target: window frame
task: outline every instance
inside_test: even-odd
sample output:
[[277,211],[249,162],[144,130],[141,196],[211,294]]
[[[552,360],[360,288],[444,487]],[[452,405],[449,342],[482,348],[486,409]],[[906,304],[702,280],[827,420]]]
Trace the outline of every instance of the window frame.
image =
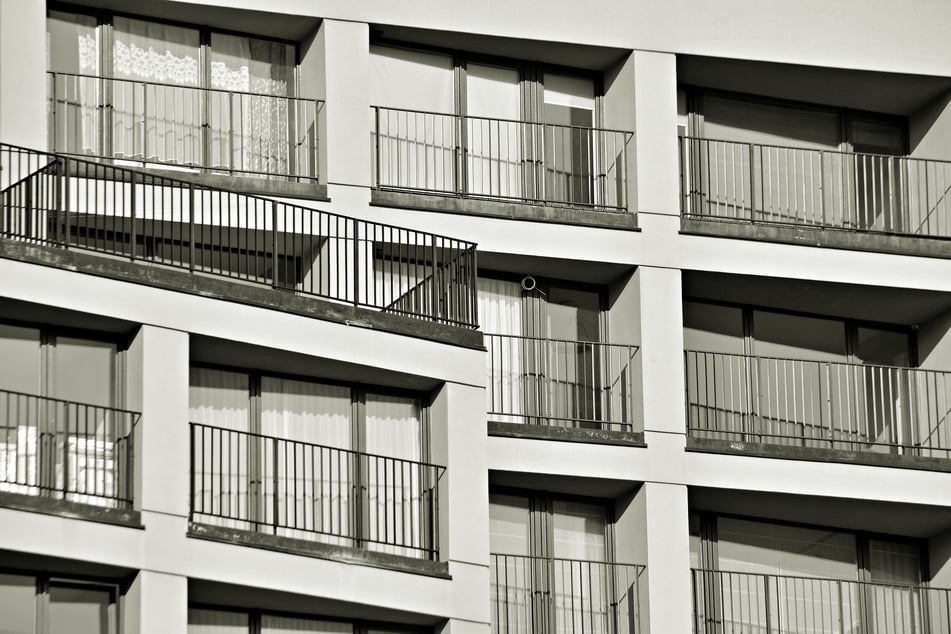
[[16,567],[0,566],[0,574],[33,578],[36,622],[34,634],[53,634],[50,630],[50,586],[82,588],[89,588],[108,592],[112,609],[110,634],[120,634],[122,630],[122,620],[123,616],[122,601],[129,584],[129,580],[118,581],[112,578],[91,576],[76,577],[49,572]]

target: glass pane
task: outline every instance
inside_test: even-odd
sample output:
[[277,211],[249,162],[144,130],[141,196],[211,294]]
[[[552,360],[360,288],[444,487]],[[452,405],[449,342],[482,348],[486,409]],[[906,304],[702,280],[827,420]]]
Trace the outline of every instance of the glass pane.
[[36,621],[35,609],[36,603],[36,581],[33,577],[4,574],[0,574],[0,613],[2,620],[0,627],[1,634],[33,634]]
[[113,77],[143,80],[166,84],[198,86],[200,82],[199,51],[199,30],[117,16],[113,20],[114,45],[113,50]]
[[338,634],[350,634],[353,630],[353,626],[349,623],[280,616],[265,615],[261,616],[261,634],[294,634],[301,633]]
[[753,329],[756,355],[792,359],[842,361],[846,361],[845,328],[842,321],[763,311],[753,311]]
[[557,558],[577,559],[591,561],[605,561],[606,555],[605,535],[606,527],[606,512],[602,505],[555,500],[553,504],[553,515],[552,519],[554,546],[553,554]]
[[594,292],[553,287],[549,289],[547,301],[547,321],[548,337],[552,339],[564,339],[574,341],[598,342],[600,338],[600,295]]
[[869,564],[871,581],[877,583],[894,583],[914,585],[921,583],[921,550],[916,544],[870,539],[869,544],[870,560]]
[[107,589],[88,587],[54,586],[50,588],[49,597],[50,601],[49,612],[49,634],[112,634],[116,632],[116,614],[111,592]]
[[262,376],[261,383],[262,412],[261,433],[287,439],[346,449],[351,448],[351,391],[348,387]]
[[227,611],[189,608],[188,613],[188,634],[249,634],[249,618],[247,614]]
[[453,114],[455,110],[453,68],[451,55],[409,50],[384,46],[370,45],[370,97],[372,105],[421,111]]
[[865,364],[910,367],[910,345],[908,333],[862,327],[858,327],[857,332],[857,343],[855,353],[858,361]]
[[496,494],[491,494],[490,499],[490,552],[501,554],[528,555],[530,551],[529,546],[529,501],[526,497]]
[[47,21],[48,55],[48,69],[55,72],[98,75],[99,56],[96,32],[96,19],[92,16],[54,11],[49,11]]
[[56,337],[50,395],[56,398],[106,407],[115,407],[115,362],[117,346],[112,343],[66,337]]
[[742,310],[739,308],[696,302],[685,301],[683,308],[684,330],[684,347],[688,350],[692,350],[736,354],[740,355],[744,353],[744,335]]
[[851,125],[853,150],[857,152],[892,155],[902,155],[904,148],[904,132],[902,126],[893,122],[877,120],[857,120],[853,119]]
[[521,123],[521,110],[519,74],[517,69],[469,64],[467,68],[466,101],[467,114],[468,186],[471,193],[504,198],[521,198],[523,194],[523,152],[522,145],[525,135]]
[[190,405],[189,420],[196,423],[240,431],[249,431],[249,379],[248,374],[193,366],[190,371],[189,401]]
[[293,71],[295,64],[295,50],[292,45],[273,41],[212,32],[211,37],[211,88],[285,96],[291,94],[293,85]]
[[22,392],[29,394],[39,394],[41,373],[40,364],[40,333],[38,329],[0,324],[0,357],[3,361],[0,365],[0,389]]
[[422,425],[421,414],[421,403],[416,399],[389,395],[373,394],[366,394],[366,453],[417,461],[421,460]]

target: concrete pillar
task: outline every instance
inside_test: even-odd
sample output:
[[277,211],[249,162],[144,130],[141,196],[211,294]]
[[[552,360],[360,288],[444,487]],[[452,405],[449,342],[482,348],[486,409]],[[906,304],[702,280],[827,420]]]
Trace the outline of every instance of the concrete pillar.
[[47,148],[47,130],[46,27],[46,4],[40,1],[0,0],[0,142],[43,150]]
[[152,326],[144,325],[139,330],[128,351],[127,373],[128,407],[142,414],[136,430],[134,466],[135,508],[143,512],[143,521],[148,525],[147,512],[187,518],[189,512],[190,444],[188,420],[189,342],[187,333]]
[[140,570],[123,598],[121,607],[122,621],[122,633],[127,634],[185,634],[187,630],[187,618],[188,602],[186,577],[155,572],[148,570]]
[[[463,619],[445,625],[453,632],[476,632],[485,633],[489,631],[489,598],[488,481],[487,477],[485,396],[484,387],[448,383],[439,391],[430,409],[432,461],[447,467],[439,488],[440,559],[449,562],[452,577],[452,614]],[[484,362],[483,353],[473,351],[473,362]]]
[[[635,59],[633,53],[606,72],[604,77],[603,119],[602,124],[604,128],[627,131],[633,131],[635,127]],[[627,210],[634,213],[638,209],[636,181],[637,151],[636,139],[632,138],[626,146],[627,158]]]
[[668,634],[689,634],[691,630],[691,618],[692,606],[689,547],[689,518],[686,486],[666,483],[646,482],[630,499],[619,501],[617,506],[616,545],[618,562],[637,563],[647,567],[640,578],[638,593],[640,608],[639,631]]
[[677,137],[677,88],[676,57],[672,54],[641,51],[635,51],[632,55],[633,59],[636,149],[637,191],[637,214],[657,214],[669,216],[679,216],[679,167]]
[[368,24],[325,19],[307,51],[307,56],[316,56],[323,60],[323,71],[314,71],[309,77],[319,95],[328,97],[324,110],[326,123],[321,141],[321,173],[326,184],[368,187],[370,183],[370,125],[371,119],[369,97],[369,29]]
[[679,435],[681,443],[686,433],[686,414],[684,400],[685,389],[684,372],[682,297],[682,275],[679,269],[640,266],[633,277],[639,288],[640,307],[640,355],[643,379],[643,416],[646,439],[650,445],[650,432]]

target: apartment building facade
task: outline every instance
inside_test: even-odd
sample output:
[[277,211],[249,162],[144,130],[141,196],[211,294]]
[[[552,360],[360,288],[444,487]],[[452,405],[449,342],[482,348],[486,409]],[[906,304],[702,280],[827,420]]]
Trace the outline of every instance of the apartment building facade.
[[939,2],[758,3],[754,2],[435,3],[243,1],[0,0],[0,631],[30,634],[377,632],[670,634],[951,632],[951,52],[944,37],[951,10]]

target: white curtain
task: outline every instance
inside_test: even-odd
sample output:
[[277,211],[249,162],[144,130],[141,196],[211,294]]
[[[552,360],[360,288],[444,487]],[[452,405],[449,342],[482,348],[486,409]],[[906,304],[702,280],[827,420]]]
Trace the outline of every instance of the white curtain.
[[523,334],[523,311],[521,286],[518,282],[480,277],[478,281],[478,307],[482,329],[487,335],[505,335],[487,338],[488,353],[486,357],[487,375],[486,405],[492,421],[501,422],[523,422],[526,379],[524,375],[525,361],[523,355],[535,349],[530,342],[515,338]]
[[202,516],[202,521],[246,529],[257,504],[256,491],[251,490],[252,475],[248,462],[250,439],[245,432],[250,432],[250,412],[249,379],[248,374],[193,366],[190,371],[189,418],[191,422],[221,429],[195,428],[194,443],[195,464],[193,471],[195,499],[191,502],[197,514]]
[[[545,199],[550,201],[589,204],[595,202],[596,196],[594,174],[603,173],[609,178],[620,178],[616,156],[605,156],[609,162],[601,170],[597,162],[595,139],[590,129],[594,123],[595,97],[594,81],[590,79],[545,72],[544,78],[544,122],[551,125],[545,126],[543,134],[545,169]],[[616,148],[605,147],[602,152],[618,151]]]
[[611,588],[612,570],[602,562],[607,560],[606,543],[606,520],[604,507],[597,505],[555,499],[552,507],[553,565],[553,581],[556,632],[576,632],[581,631],[597,633],[607,632],[611,626],[609,607],[615,601],[608,595]]
[[467,99],[467,168],[469,193],[488,197],[519,198],[523,195],[523,143],[532,143],[532,132],[522,123],[519,76],[517,69],[475,64],[468,64],[467,69],[466,95]]
[[[261,433],[279,440],[268,438],[262,446],[265,513],[269,522],[274,522],[274,511],[278,513],[276,525],[284,527],[279,532],[289,537],[312,538],[314,532],[322,533],[321,540],[344,544],[351,543],[351,486],[354,468],[353,455],[346,450],[351,449],[351,390],[347,387],[272,377],[261,377]],[[275,494],[278,500],[276,510],[273,503]]]
[[202,165],[202,127],[200,54],[199,30],[116,16],[113,23],[113,62],[112,75],[116,80],[111,83],[113,152],[116,157],[186,165]]
[[285,97],[293,95],[293,70],[296,64],[294,46],[272,41],[212,32],[211,37],[211,88],[216,89],[209,94],[211,117],[211,166],[242,171],[285,174],[289,171],[291,156],[289,124],[294,120]]
[[249,617],[246,613],[217,610],[189,608],[188,613],[188,634],[249,634]]
[[427,503],[437,483],[432,473],[418,465],[422,455],[423,427],[421,404],[416,399],[380,394],[366,394],[365,450],[367,455],[364,466],[364,475],[367,494],[367,527],[370,549],[413,556],[419,555],[419,549],[429,547],[427,526],[429,515]]
[[50,147],[56,151],[79,154],[96,154],[99,150],[99,93],[101,82],[96,76],[100,75],[98,37],[95,17],[55,11],[50,11],[47,20],[47,68],[56,73],[49,97],[51,101],[49,135],[51,140]]

